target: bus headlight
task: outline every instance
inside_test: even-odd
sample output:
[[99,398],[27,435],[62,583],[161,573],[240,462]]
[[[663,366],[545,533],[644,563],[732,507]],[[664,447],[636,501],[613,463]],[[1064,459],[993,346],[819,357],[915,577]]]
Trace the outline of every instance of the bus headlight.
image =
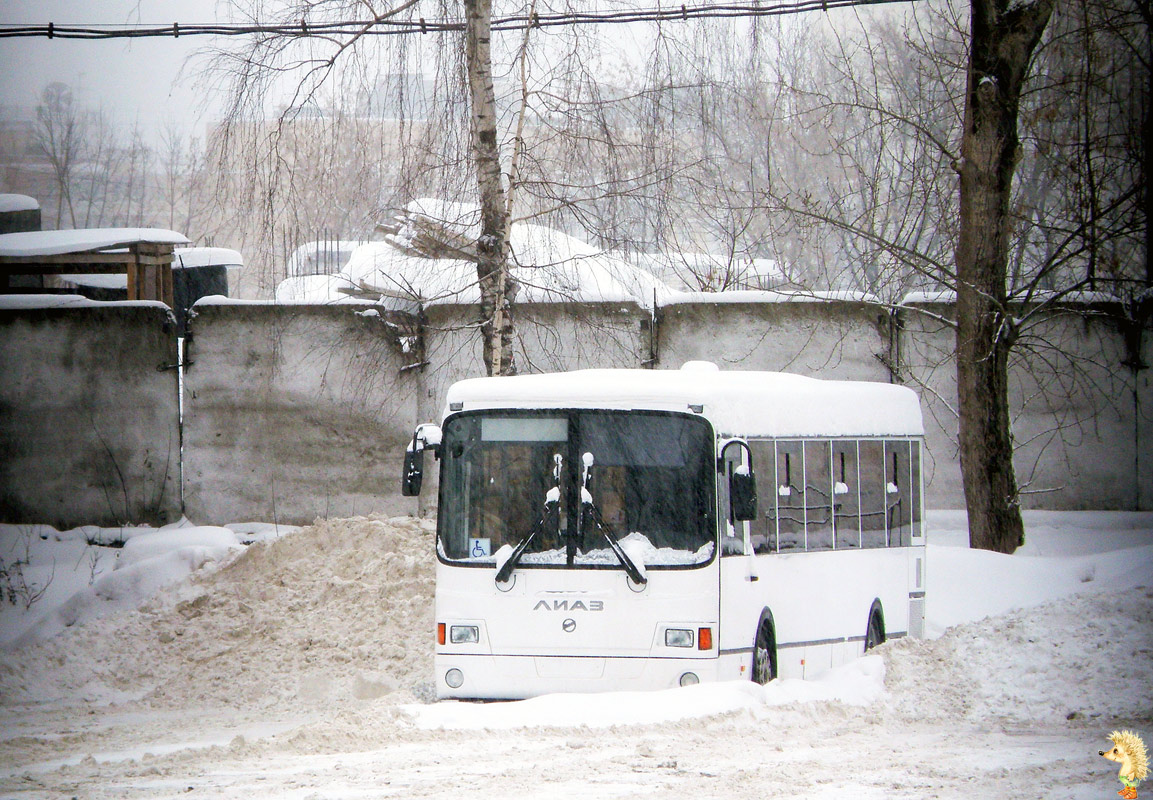
[[461,626],[453,625],[450,629],[450,640],[452,644],[479,643],[479,630],[478,626]]
[[700,682],[698,677],[695,673],[687,672],[680,677],[679,684],[682,687],[686,687],[696,685]]
[[692,648],[694,643],[694,632],[690,629],[674,629],[670,628],[665,630],[665,645],[671,647]]
[[445,674],[444,679],[446,684],[451,688],[456,689],[461,687],[464,679],[462,671],[456,668],[451,668]]

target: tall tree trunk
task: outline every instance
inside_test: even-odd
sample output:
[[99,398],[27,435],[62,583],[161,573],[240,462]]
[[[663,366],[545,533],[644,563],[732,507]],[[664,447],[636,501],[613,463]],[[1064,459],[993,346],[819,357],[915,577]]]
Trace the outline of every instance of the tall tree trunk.
[[1054,0],[971,0],[971,44],[960,178],[960,228],[956,255],[957,277],[957,367],[960,457],[972,547],[1010,553],[1024,541],[1014,463],[1008,399],[1008,355],[1017,335],[1005,298],[1011,221],[1009,205],[1013,176],[1019,158],[1017,126],[1021,90],[1033,52],[1052,13]]
[[501,174],[490,51],[491,27],[491,0],[465,0],[466,20],[466,59],[471,101],[471,133],[473,160],[476,168],[481,210],[481,230],[477,245],[477,270],[480,295],[481,326],[484,364],[489,375],[511,375],[517,372],[513,355],[514,331],[511,310],[511,299],[515,286],[509,273],[508,248],[509,217]]

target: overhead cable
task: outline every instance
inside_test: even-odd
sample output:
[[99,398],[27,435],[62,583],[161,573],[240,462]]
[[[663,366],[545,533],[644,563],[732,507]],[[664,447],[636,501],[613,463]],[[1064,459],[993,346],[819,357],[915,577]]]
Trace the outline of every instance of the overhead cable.
[[[365,20],[325,22],[302,19],[291,22],[262,24],[192,23],[114,25],[0,24],[0,38],[43,37],[53,39],[79,39],[174,38],[192,36],[245,36],[262,34],[275,36],[340,38],[344,37],[406,35],[464,31],[464,19],[433,20],[422,18],[407,19],[381,18]],[[915,0],[796,0],[792,2],[736,4],[714,4],[613,11],[516,14],[492,19],[492,31],[509,31],[582,25],[677,22],[708,19],[772,17],[844,8],[915,2]]]

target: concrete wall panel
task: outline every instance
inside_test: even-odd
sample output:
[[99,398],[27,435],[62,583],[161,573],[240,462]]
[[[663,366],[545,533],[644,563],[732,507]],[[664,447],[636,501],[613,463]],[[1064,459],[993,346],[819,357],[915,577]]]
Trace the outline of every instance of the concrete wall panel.
[[883,359],[887,346],[887,317],[884,310],[863,303],[843,302],[808,302],[726,303],[696,301],[665,306],[661,311],[658,340],[660,368],[676,369],[689,360],[713,360],[723,369],[769,370],[848,380],[888,381],[890,376]]
[[83,299],[56,296],[0,308],[0,523],[47,523],[63,530],[81,525],[164,524],[180,518],[177,348],[172,313],[160,303],[97,304]]
[[417,370],[409,368],[417,354],[404,352],[403,330],[379,311],[358,305],[298,306],[209,302],[198,304],[189,327],[193,335],[185,356],[189,362],[185,377],[185,509],[188,517],[202,523],[260,520],[304,525],[318,518],[372,513],[413,513],[415,503],[398,495],[403,450],[416,418]]

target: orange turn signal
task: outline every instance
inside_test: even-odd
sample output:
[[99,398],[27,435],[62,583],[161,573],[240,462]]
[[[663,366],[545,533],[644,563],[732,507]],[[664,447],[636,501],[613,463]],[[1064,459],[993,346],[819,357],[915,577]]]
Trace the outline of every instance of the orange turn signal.
[[712,650],[712,631],[710,627],[703,627],[698,629],[698,649],[703,651],[704,650]]
[[446,624],[442,622],[437,624],[437,641],[439,645],[444,645],[446,642]]

